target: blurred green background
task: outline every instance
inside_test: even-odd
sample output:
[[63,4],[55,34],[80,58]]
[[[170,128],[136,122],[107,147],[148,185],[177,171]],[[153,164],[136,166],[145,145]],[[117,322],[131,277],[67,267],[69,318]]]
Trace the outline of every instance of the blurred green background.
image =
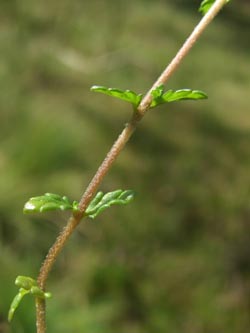
[[[147,116],[103,183],[102,190],[107,191],[120,188],[137,190],[136,200],[127,207],[114,207],[104,213],[95,221],[87,220],[81,224],[61,255],[48,281],[48,289],[54,296],[48,303],[48,332],[59,333],[169,333],[187,333],[248,332],[250,324],[250,159],[249,150],[250,130],[249,99],[250,77],[250,5],[248,1],[232,1],[212,24],[169,82],[168,88],[178,89],[183,88],[201,89],[209,93],[208,101],[174,103],[154,109]],[[200,1],[176,0],[133,0],[98,1],[64,0],[58,1],[0,0],[0,172],[0,333],[30,333],[35,331],[35,318],[33,300],[27,297],[17,312],[10,327],[6,321],[9,305],[17,290],[13,283],[17,275],[37,276],[40,265],[58,232],[67,219],[67,214],[46,214],[42,216],[23,216],[22,207],[29,197],[49,192],[65,194],[72,200],[78,199],[114,140],[132,113],[128,104],[89,91],[90,85],[97,84],[145,92],[174,55],[200,18],[197,11]]]

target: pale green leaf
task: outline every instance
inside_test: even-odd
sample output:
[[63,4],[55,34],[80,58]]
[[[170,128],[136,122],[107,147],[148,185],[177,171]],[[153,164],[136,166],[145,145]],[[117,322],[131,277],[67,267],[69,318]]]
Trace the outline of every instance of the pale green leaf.
[[33,286],[37,286],[37,281],[31,278],[32,277],[24,276],[18,276],[15,281],[15,285],[17,285],[17,286],[26,290],[30,290]]
[[21,288],[20,289],[18,293],[14,298],[10,306],[10,308],[8,314],[8,321],[10,322],[12,319],[16,310],[24,296],[30,292],[31,291]]
[[65,196],[61,197],[60,195],[49,193],[43,194],[45,195],[30,198],[27,203],[25,203],[23,211],[25,213],[40,213],[53,210],[69,210],[76,211],[78,210],[78,206],[77,202],[70,203],[69,199]]
[[21,301],[25,295],[30,294],[34,296],[39,298],[46,299],[51,297],[51,293],[42,291],[38,286],[37,281],[27,276],[18,276],[15,281],[15,284],[20,288],[18,293],[14,298],[10,306],[10,308],[8,314],[8,321],[10,322],[12,319],[15,312]]

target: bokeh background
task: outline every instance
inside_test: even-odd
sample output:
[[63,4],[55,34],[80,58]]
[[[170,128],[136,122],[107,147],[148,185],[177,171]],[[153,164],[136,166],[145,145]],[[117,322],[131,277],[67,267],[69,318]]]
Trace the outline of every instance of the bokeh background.
[[[250,3],[243,1],[232,1],[215,20],[169,82],[168,89],[188,88],[205,90],[210,98],[206,101],[173,103],[153,110],[146,117],[102,185],[103,192],[120,188],[137,190],[136,200],[127,207],[114,207],[104,213],[95,221],[87,220],[81,224],[61,255],[48,281],[48,289],[54,296],[48,303],[48,332],[59,333],[145,333],[181,333],[248,332],[250,324],[250,156],[249,152],[250,128],[249,90],[250,86]],[[17,275],[37,276],[40,265],[55,237],[67,219],[67,214],[46,214],[42,216],[23,216],[22,207],[29,197],[49,192],[67,195],[72,200],[78,200],[105,154],[131,114],[130,106],[118,100],[90,92],[89,88],[94,84],[145,92],[174,55],[200,18],[198,11],[199,1],[177,0],[114,0],[99,1],[63,0],[59,1],[1,0],[0,5],[0,241],[0,333],[30,333],[35,331],[35,317],[33,300],[28,297],[17,311],[10,327],[6,321],[9,305],[17,290],[14,281]]]

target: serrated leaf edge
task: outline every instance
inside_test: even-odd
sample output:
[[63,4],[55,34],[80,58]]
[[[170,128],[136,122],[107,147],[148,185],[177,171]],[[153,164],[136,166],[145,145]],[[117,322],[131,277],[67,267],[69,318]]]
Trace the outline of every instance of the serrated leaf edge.
[[[91,218],[95,218],[98,215],[104,210],[112,206],[113,205],[122,205],[127,204],[133,200],[134,196],[134,192],[131,190],[114,190],[116,191],[109,192],[105,194],[102,192],[98,192],[95,197],[91,202],[85,212],[85,216],[87,216]],[[122,197],[127,194],[126,198],[122,198]],[[109,197],[110,197],[110,201],[107,201]]]
[[[187,100],[197,100],[204,99],[208,98],[207,94],[204,92],[200,90],[187,89],[171,90],[173,89],[167,90],[165,93],[162,89],[162,86],[160,86],[152,91],[151,90],[151,94],[153,98],[151,103],[150,108],[153,108],[157,106],[162,104],[176,101]],[[178,99],[178,94],[182,94],[180,93],[187,93],[187,96],[179,97]],[[201,95],[198,97],[191,96],[196,94],[197,94]],[[157,95],[155,92],[159,91],[161,93]]]
[[[111,88],[103,86],[95,85],[90,88],[91,91],[98,92],[123,100],[129,102],[134,106],[137,107],[139,104],[143,96],[142,94],[138,94],[131,90],[125,89],[127,90],[123,90],[116,88]],[[121,95],[119,96],[118,96],[112,93],[116,93]],[[132,99],[131,97],[132,95]]]
[[54,210],[60,210],[64,211],[67,210],[78,211],[78,203],[74,200],[72,204],[66,196],[61,196],[57,194],[51,193],[44,193],[46,194],[40,196],[32,197],[24,204],[23,212],[24,214],[37,213],[41,213]]

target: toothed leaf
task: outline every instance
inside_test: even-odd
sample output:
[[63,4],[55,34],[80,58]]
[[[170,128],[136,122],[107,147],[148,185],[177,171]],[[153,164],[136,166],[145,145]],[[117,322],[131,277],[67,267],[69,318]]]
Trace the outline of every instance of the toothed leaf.
[[110,88],[103,86],[102,86],[95,85],[91,87],[91,91],[99,92],[123,100],[131,103],[136,107],[138,106],[142,98],[142,94],[137,94],[134,92],[130,90],[122,90],[115,88]]
[[108,208],[113,205],[123,205],[128,203],[133,200],[134,196],[134,192],[130,190],[115,190],[117,191],[109,192],[103,195],[103,192],[98,192],[94,199],[93,199],[88,207],[85,212],[85,215],[89,216],[90,218],[94,218],[98,215],[104,210]]
[[69,199],[65,196],[62,197],[59,195],[51,193],[45,193],[44,195],[30,198],[28,202],[25,203],[23,211],[25,213],[40,213],[53,210],[68,210],[77,211],[78,209],[78,203],[74,201],[73,203],[70,203]]
[[173,91],[175,90],[169,90],[165,92],[164,93],[163,87],[162,85],[157,88],[151,91],[151,94],[153,98],[152,102],[150,107],[152,108],[158,105],[163,104],[169,102],[184,100],[193,100],[206,99],[207,95],[202,91],[198,90],[184,89]]

